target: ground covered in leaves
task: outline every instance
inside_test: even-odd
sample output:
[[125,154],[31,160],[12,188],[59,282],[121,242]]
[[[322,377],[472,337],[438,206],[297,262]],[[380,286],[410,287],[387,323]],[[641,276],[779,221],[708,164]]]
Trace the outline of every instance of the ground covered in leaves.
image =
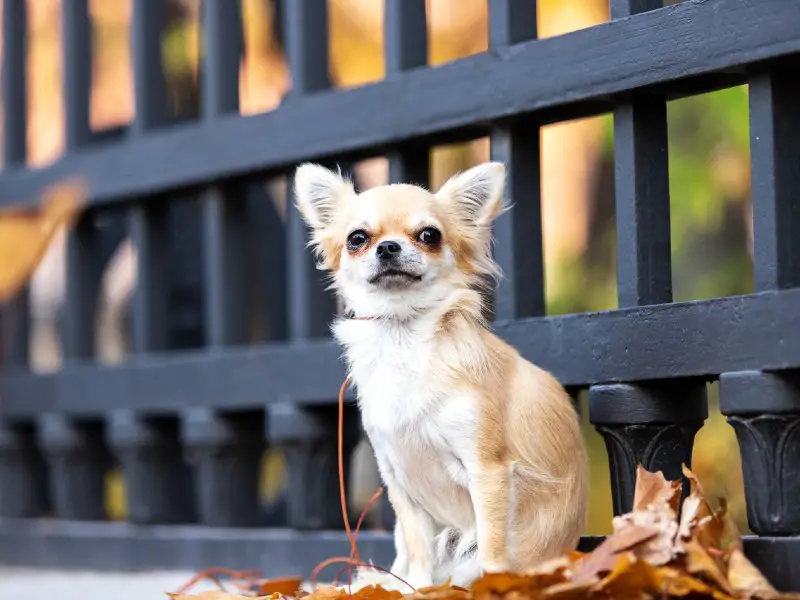
[[239,600],[243,598],[313,600],[524,600],[532,599],[570,600],[622,598],[626,599],[709,598],[716,600],[767,600],[800,599],[800,594],[779,593],[743,554],[741,534],[727,514],[724,500],[715,511],[706,498],[697,479],[688,469],[683,470],[691,485],[691,490],[681,506],[681,481],[668,482],[661,473],[651,473],[639,466],[632,512],[613,519],[613,532],[593,552],[585,553],[574,551],[544,563],[526,573],[505,573],[485,575],[468,589],[445,585],[402,593],[372,586],[348,593],[347,587],[316,586],[310,591],[300,590],[300,578],[250,581],[235,592],[226,591],[220,582],[221,590],[192,594],[168,594],[174,600]]

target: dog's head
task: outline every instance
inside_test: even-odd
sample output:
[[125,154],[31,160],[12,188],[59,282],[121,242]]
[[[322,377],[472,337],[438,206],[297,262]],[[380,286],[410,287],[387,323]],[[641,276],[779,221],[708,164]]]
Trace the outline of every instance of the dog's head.
[[503,209],[504,165],[490,161],[451,177],[436,194],[415,185],[399,184],[379,186],[357,195],[352,184],[339,174],[314,164],[305,164],[299,167],[295,176],[297,207],[312,231],[311,242],[322,268],[331,273],[334,285],[349,308],[363,315],[390,316],[406,316],[435,306],[455,290],[478,287],[500,272],[491,257],[491,224]]

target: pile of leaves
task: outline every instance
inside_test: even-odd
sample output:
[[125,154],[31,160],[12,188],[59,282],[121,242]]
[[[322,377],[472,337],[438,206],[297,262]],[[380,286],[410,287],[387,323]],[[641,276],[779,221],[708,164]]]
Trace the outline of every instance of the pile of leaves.
[[681,481],[668,482],[660,472],[652,473],[639,466],[633,508],[630,513],[613,518],[613,532],[594,551],[587,553],[573,551],[542,564],[527,573],[486,574],[468,589],[447,585],[421,589],[407,595],[372,585],[349,594],[347,587],[315,586],[311,592],[300,589],[300,580],[295,578],[250,582],[248,591],[231,593],[224,590],[190,594],[168,594],[174,600],[240,600],[244,598],[314,600],[398,600],[404,598],[419,600],[514,600],[545,599],[550,600],[684,598],[707,598],[717,600],[769,600],[800,599],[800,594],[779,593],[744,555],[740,532],[727,514],[724,500],[715,511],[705,497],[698,481],[692,472],[684,467],[684,474],[690,483],[690,492],[681,505]]

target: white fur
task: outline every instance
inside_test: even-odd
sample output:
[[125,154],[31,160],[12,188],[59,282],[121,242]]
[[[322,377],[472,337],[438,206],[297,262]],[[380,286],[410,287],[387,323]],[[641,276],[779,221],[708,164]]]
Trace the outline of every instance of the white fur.
[[[477,422],[476,399],[449,390],[431,388],[430,357],[436,324],[435,315],[423,315],[416,319],[384,321],[340,320],[334,327],[335,337],[345,348],[353,379],[356,383],[363,423],[373,447],[381,475],[389,488],[405,495],[418,508],[420,520],[430,523],[430,546],[436,549],[432,574],[409,572],[405,557],[400,551],[391,571],[417,588],[454,578],[453,583],[467,584],[480,573],[476,553],[465,561],[454,560],[458,553],[447,552],[444,539],[451,528],[461,533],[461,553],[476,541],[474,512],[469,491],[469,471],[476,463],[474,438]],[[380,577],[382,585],[405,587],[389,575]],[[358,578],[361,585],[375,580],[375,574],[364,574],[369,580]]]

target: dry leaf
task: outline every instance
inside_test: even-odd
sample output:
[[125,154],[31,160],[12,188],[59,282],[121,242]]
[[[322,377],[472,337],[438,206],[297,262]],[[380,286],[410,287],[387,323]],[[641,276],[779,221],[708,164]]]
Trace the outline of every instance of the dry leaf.
[[673,597],[682,597],[687,596],[712,598],[716,600],[733,600],[732,597],[716,590],[706,583],[685,573],[673,568],[663,567],[659,567],[657,571],[658,583],[659,588],[664,596]]
[[402,593],[396,590],[387,590],[378,584],[377,586],[369,586],[362,588],[354,593],[351,597],[358,600],[395,600],[403,597]]
[[286,596],[295,596],[300,588],[302,583],[301,577],[284,577],[265,580],[258,583],[258,590],[261,595],[269,595],[277,593]]
[[[684,473],[691,483],[690,495],[684,502],[679,520],[680,482],[668,482],[661,473],[650,473],[639,466],[634,511],[613,519],[614,532],[591,553],[568,551],[559,557],[545,561],[522,574],[508,573],[487,574],[473,583],[469,590],[447,584],[420,589],[410,595],[387,590],[379,586],[368,586],[350,595],[345,587],[319,586],[311,594],[298,589],[299,578],[272,579],[259,585],[260,592],[275,592],[267,600],[294,596],[296,600],[558,600],[652,600],[656,598],[706,598],[712,600],[800,600],[800,594],[780,594],[742,553],[741,536],[727,513],[725,502],[716,513],[705,498],[697,477],[684,467]],[[170,596],[175,600],[239,600],[253,597],[217,592],[207,592],[197,595]]]
[[645,561],[641,560],[633,553],[620,554],[614,568],[606,577],[592,588],[592,592],[600,592],[613,598],[637,598],[652,595],[659,592],[657,575],[654,567]]
[[688,573],[701,577],[709,583],[713,584],[719,589],[725,592],[729,595],[733,595],[734,592],[720,568],[718,563],[696,540],[690,540],[684,544],[686,569]]
[[177,594],[167,593],[167,596],[174,600],[262,600],[276,600],[281,596],[277,594],[255,597],[231,593],[220,590],[215,590],[211,591],[206,591],[193,594]]
[[333,600],[347,597],[347,593],[345,589],[332,586],[317,586],[309,595],[304,597],[308,600]]
[[594,551],[575,563],[576,568],[572,581],[590,581],[596,579],[601,574],[610,572],[616,564],[618,555],[652,539],[658,535],[658,530],[651,528],[631,526],[615,532],[606,538]]
[[0,304],[9,300],[21,290],[30,279],[45,254],[48,247],[56,232],[63,226],[69,227],[76,219],[87,194],[86,186],[78,180],[68,180],[46,189],[40,208],[33,210],[13,208],[0,211]]
[[745,556],[740,550],[733,550],[728,561],[728,580],[732,589],[738,597],[747,599],[754,598],[765,600],[777,598],[779,594],[760,572]]
[[632,512],[646,511],[653,507],[660,510],[663,505],[667,505],[673,512],[677,514],[679,507],[681,492],[681,481],[672,482],[667,480],[661,471],[654,473],[648,471],[640,464],[637,468],[637,475]]

